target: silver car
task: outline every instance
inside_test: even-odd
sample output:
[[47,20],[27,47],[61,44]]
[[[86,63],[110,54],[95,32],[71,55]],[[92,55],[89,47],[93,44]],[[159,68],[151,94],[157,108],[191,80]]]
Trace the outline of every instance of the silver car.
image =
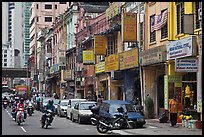
[[67,119],[73,119],[71,118],[72,114],[71,116],[71,111],[74,107],[77,102],[88,101],[85,99],[69,99],[69,101],[67,107]]
[[72,119],[72,123],[73,122],[76,120],[77,120],[79,124],[85,122],[90,122],[90,120],[92,113],[90,109],[88,108],[91,106],[96,106],[97,102],[91,101],[88,101],[84,102],[77,102],[74,107],[71,111],[72,117],[71,115]]
[[67,114],[67,107],[69,99],[63,99],[65,100],[61,100],[57,107],[57,115],[61,117],[62,116],[66,116]]

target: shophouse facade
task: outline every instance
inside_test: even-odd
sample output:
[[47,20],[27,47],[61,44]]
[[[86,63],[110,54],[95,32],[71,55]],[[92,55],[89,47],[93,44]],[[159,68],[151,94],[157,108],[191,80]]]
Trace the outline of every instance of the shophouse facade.
[[[175,28],[171,30],[170,39],[174,41],[168,43],[167,48],[166,46],[167,52],[167,56],[168,72],[165,76],[166,85],[164,90],[165,94],[165,109],[169,109],[168,108],[167,100],[172,98],[175,94],[180,104],[180,111],[184,113],[189,112],[193,117],[193,119],[202,120],[202,87],[201,83],[202,81],[201,76],[202,72],[201,61],[202,51],[201,53],[202,45],[202,17],[200,16],[202,9],[201,2],[170,2],[170,17],[172,24]],[[174,83],[170,80],[172,76],[176,78],[178,82],[173,84]],[[189,21],[190,23],[185,24]]]

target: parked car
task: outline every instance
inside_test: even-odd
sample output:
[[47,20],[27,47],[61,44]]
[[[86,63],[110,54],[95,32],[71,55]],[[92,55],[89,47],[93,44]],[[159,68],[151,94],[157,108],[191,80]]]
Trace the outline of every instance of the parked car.
[[59,104],[57,106],[57,115],[61,117],[62,116],[66,116],[67,112],[67,107],[69,99],[64,99],[62,100],[61,100]]
[[73,123],[76,119],[80,125],[82,122],[90,122],[90,120],[92,113],[90,109],[90,106],[96,106],[97,104],[97,102],[91,101],[88,101],[84,102],[77,102],[74,107],[71,111],[71,118],[73,119],[71,119]]
[[71,117],[71,111],[74,107],[74,106],[77,102],[88,101],[85,99],[69,99],[69,101],[67,107],[67,116],[66,114],[67,119],[71,119],[69,120],[73,119]]
[[116,117],[114,115],[119,113],[117,109],[120,107],[122,107],[123,108],[126,113],[127,111],[128,119],[133,121],[134,122],[134,126],[137,127],[143,127],[143,126],[146,122],[143,115],[142,115],[138,113],[137,113],[132,104],[126,101],[120,100],[104,100],[102,104],[100,105],[99,112],[99,116],[106,119],[113,119],[113,121]]

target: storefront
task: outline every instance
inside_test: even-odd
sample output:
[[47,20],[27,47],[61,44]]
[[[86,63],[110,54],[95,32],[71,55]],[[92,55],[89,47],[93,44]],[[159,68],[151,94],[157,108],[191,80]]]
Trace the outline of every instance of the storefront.
[[143,84],[143,92],[142,94],[145,101],[145,99],[146,95],[149,94],[152,98],[154,102],[154,111],[155,115],[159,115],[164,112],[164,76],[166,72],[166,63],[165,65],[166,59],[166,45],[161,45],[154,48],[148,49],[141,52],[141,60],[140,67],[141,65],[142,74],[143,80],[142,78]]
[[[167,85],[168,91],[165,97],[166,102],[165,109],[168,109],[168,105],[167,102],[175,95],[179,103],[179,111],[178,115],[180,115],[180,111],[182,113],[189,114],[193,116],[193,119],[198,119],[197,106],[197,78],[198,66],[197,47],[198,47],[196,43],[197,39],[195,36],[190,36],[176,41],[170,42],[167,47],[168,72],[168,77],[175,76],[173,77],[178,77],[180,80],[176,83],[174,85],[170,84]],[[181,122],[180,118],[177,122]]]

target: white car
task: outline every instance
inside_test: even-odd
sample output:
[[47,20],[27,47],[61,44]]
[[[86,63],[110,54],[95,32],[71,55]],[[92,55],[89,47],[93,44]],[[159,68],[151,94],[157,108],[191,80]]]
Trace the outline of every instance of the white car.
[[71,119],[73,123],[76,119],[80,125],[82,122],[90,122],[90,120],[92,113],[90,109],[90,106],[96,106],[97,104],[97,102],[91,101],[87,101],[85,102],[77,102],[74,107],[71,111],[71,116],[72,114],[71,118],[73,119]]
[[77,102],[88,101],[85,99],[69,99],[69,101],[67,107],[67,119],[70,119],[71,121],[71,111],[74,107],[74,106]]
[[57,107],[57,115],[61,117],[62,116],[66,116],[67,112],[67,107],[69,99],[65,99],[61,100]]

